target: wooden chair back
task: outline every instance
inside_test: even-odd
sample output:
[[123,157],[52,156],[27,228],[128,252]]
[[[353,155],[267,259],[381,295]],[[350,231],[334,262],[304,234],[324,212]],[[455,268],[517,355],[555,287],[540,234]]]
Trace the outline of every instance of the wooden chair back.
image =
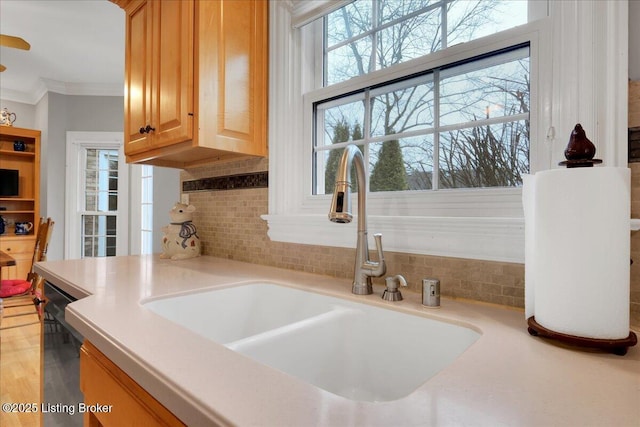
[[[34,266],[36,262],[45,261],[49,242],[52,234],[54,222],[51,218],[40,218],[40,222],[37,231],[31,267],[26,279],[30,284],[28,291],[24,293],[7,298],[3,301],[5,308],[10,308],[34,305],[40,320],[42,317],[47,300],[44,296],[42,290],[44,279],[34,272]],[[41,322],[39,321],[35,322],[31,321],[10,326],[0,328],[1,329],[13,328]],[[31,312],[23,312],[7,316],[14,317],[18,316],[29,315]]]
[[40,222],[38,227],[30,271],[33,272],[34,263],[46,260],[46,255],[48,247],[49,242],[52,234],[54,222],[51,218],[43,219],[45,218],[40,218]]

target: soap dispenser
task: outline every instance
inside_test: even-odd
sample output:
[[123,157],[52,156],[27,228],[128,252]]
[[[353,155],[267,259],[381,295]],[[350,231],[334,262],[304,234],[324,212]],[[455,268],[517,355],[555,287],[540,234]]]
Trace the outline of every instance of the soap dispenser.
[[398,289],[398,285],[402,286],[407,287],[407,283],[405,278],[401,275],[394,276],[388,277],[385,280],[386,284],[386,288],[382,295],[382,299],[389,301],[401,301],[403,298],[401,293]]

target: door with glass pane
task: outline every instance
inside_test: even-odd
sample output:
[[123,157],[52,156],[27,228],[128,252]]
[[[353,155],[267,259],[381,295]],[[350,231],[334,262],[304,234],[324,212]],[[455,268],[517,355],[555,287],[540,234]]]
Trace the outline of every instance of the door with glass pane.
[[99,132],[68,132],[67,163],[67,182],[76,184],[67,186],[67,227],[65,252],[68,258],[102,257],[107,256],[126,255],[128,250],[128,167],[125,162],[122,147],[122,134]]

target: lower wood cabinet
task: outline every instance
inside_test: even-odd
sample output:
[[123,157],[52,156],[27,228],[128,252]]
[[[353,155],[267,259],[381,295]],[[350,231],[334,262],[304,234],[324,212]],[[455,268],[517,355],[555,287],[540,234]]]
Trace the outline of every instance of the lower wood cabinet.
[[185,426],[180,420],[88,341],[85,341],[81,349],[80,358],[80,387],[84,395],[84,403],[89,410],[84,413],[84,426]]
[[35,235],[30,235],[21,237],[5,236],[0,236],[0,250],[10,255],[16,262],[16,266],[2,267],[0,275],[0,279],[26,279],[31,268],[31,264],[33,256],[35,243]]

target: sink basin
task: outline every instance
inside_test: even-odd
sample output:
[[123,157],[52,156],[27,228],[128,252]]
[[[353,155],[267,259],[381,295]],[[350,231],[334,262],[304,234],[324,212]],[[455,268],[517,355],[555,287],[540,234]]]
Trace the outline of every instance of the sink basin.
[[256,283],[181,295],[165,297],[143,303],[145,307],[176,323],[220,344],[226,344],[246,337],[252,336],[327,312],[332,309],[332,303],[319,295],[287,287],[270,284],[260,284]]
[[396,400],[407,396],[434,375],[451,363],[479,338],[480,334],[470,328],[406,313],[270,283],[250,283],[227,288],[161,298],[142,303],[146,308],[190,330],[264,364],[310,383],[325,390],[352,400],[375,402]]

